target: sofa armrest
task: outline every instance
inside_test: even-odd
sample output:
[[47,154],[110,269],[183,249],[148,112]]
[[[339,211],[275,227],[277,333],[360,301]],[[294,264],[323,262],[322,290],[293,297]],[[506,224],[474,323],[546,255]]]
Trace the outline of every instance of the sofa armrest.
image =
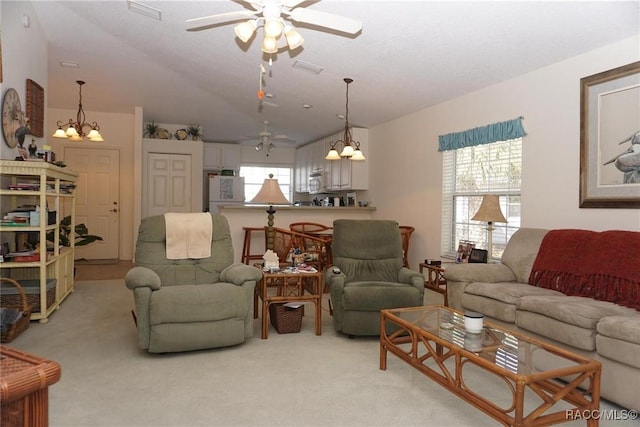
[[461,302],[465,289],[470,283],[477,282],[491,283],[508,282],[513,282],[517,281],[516,275],[510,268],[503,264],[485,264],[477,263],[448,265],[443,274],[447,282],[447,296],[450,307],[457,310],[464,310]]
[[152,290],[159,290],[161,286],[161,280],[158,274],[149,268],[137,266],[128,271],[125,277],[125,283],[127,287],[132,290],[142,287],[148,287]]
[[220,274],[220,280],[224,282],[232,283],[237,285],[241,285],[248,281],[253,281],[257,282],[262,279],[262,274],[261,270],[255,267],[240,263],[235,263],[223,269]]

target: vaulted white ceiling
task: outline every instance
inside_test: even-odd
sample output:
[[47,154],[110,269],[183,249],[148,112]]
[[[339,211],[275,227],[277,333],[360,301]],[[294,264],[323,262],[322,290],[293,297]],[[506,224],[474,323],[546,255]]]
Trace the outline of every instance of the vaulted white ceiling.
[[[83,99],[85,111],[132,112],[135,105],[143,107],[145,120],[179,124],[201,124],[206,141],[237,142],[261,131],[266,119],[275,133],[286,134],[300,145],[342,129],[345,122],[335,116],[345,112],[345,76],[355,79],[349,88],[349,120],[354,127],[376,125],[640,33],[640,2],[636,1],[496,1],[305,1],[301,6],[360,19],[364,29],[354,37],[296,24],[305,41],[302,49],[274,54],[271,67],[260,49],[261,35],[244,46],[234,35],[234,23],[198,32],[186,32],[185,19],[245,9],[245,1],[140,1],[162,12],[160,21],[130,10],[126,1],[32,1],[48,41],[48,107],[77,109],[77,80],[84,80]],[[279,106],[259,105],[257,94],[261,63],[266,70],[264,91],[275,96],[266,100]],[[295,61],[321,66],[324,70],[318,74],[292,67]],[[78,62],[79,68],[61,67],[60,61]]]

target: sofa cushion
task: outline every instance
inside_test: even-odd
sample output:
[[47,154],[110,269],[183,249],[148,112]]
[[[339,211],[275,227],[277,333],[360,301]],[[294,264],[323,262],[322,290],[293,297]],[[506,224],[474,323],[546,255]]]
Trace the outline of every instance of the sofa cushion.
[[464,308],[482,313],[495,319],[507,322],[514,323],[516,315],[516,304],[523,296],[530,295],[564,295],[559,292],[551,290],[536,287],[525,284],[512,282],[489,283],[479,282],[470,283],[465,289],[465,293],[462,297],[462,304]]
[[345,311],[351,310],[356,311],[379,311],[383,309],[405,307],[422,305],[422,296],[419,290],[412,285],[390,282],[359,281],[346,284],[343,291],[342,304]]
[[609,316],[602,319],[597,326],[596,347],[597,351],[600,355],[640,369],[640,312],[638,315],[626,316]]
[[523,296],[517,305],[516,324],[519,327],[584,350],[591,351],[596,350],[596,326],[601,319],[607,316],[628,314],[630,309],[611,303],[583,297],[555,296]]
[[150,309],[150,324],[155,325],[166,323],[174,323],[205,322],[236,318],[246,318],[248,311],[248,306],[246,290],[240,286],[223,282],[212,284],[172,286],[163,287],[151,294]]
[[631,314],[634,310],[619,306],[610,302],[600,301],[585,297],[555,296],[532,296],[526,296],[521,298],[518,304],[518,310],[528,311],[541,314],[568,324],[574,325],[583,328],[595,330],[598,323],[601,319],[607,316]]
[[[629,315],[617,316],[608,316],[601,319],[597,325],[597,332],[601,335],[630,342],[631,343],[640,345],[640,312],[636,312]],[[640,362],[640,355],[637,360]]]
[[465,293],[483,296],[487,297],[510,304],[517,304],[523,296],[563,296],[562,292],[531,286],[526,284],[513,282],[491,283],[475,282],[468,285],[465,289]]

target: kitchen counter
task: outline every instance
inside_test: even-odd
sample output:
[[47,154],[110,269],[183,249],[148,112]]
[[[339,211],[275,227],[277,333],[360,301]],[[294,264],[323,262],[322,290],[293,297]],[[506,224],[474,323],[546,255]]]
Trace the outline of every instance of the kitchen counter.
[[[289,229],[289,224],[296,222],[313,222],[332,226],[335,219],[374,219],[375,207],[332,207],[310,206],[281,206],[275,205],[274,227]],[[233,243],[235,262],[240,262],[244,237],[243,227],[261,228],[267,225],[267,205],[232,205],[221,207],[220,212],[228,219]],[[251,243],[252,253],[258,253],[265,248],[265,239],[263,233],[254,233]]]

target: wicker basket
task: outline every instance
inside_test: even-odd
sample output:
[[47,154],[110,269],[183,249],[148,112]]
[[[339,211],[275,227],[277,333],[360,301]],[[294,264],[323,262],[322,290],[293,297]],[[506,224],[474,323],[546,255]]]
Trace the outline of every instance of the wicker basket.
[[294,308],[284,306],[284,303],[274,303],[269,305],[269,314],[271,323],[279,334],[292,333],[296,333],[300,332],[301,328],[303,310],[302,307]]
[[[19,279],[19,283],[26,296],[27,302],[31,307],[34,310],[38,312],[41,310],[40,295],[40,280],[33,280]],[[55,303],[56,297],[56,289],[57,279],[47,279],[46,304],[47,309]],[[2,299],[5,304],[20,305],[22,298],[20,293],[12,292],[11,293],[3,292]]]
[[12,298],[7,298],[0,292],[0,307],[4,308],[22,310],[22,317],[14,323],[7,325],[5,329],[1,331],[1,337],[0,342],[4,343],[8,343],[12,341],[29,327],[31,312],[31,307],[28,302],[26,295],[21,285],[15,280],[8,278],[0,278],[0,284],[8,283],[17,289],[20,297],[18,301],[13,295],[8,295]]

